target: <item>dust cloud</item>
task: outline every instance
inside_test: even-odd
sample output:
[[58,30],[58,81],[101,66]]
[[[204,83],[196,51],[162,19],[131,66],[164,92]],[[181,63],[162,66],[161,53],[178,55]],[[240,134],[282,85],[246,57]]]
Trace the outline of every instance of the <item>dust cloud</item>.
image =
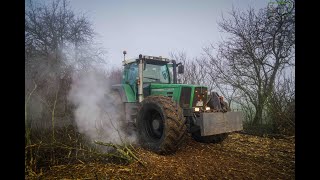
[[77,126],[80,133],[82,133],[86,135],[93,141],[97,140],[109,143],[110,142],[115,144],[134,143],[136,142],[136,135],[132,134],[128,135],[125,131],[125,126],[121,123],[125,121],[124,111],[121,109],[120,105],[119,98],[112,93],[110,80],[104,73],[97,71],[91,71],[87,72],[84,72],[80,74],[74,74],[70,92],[69,91],[68,99],[76,108],[74,112],[75,120]]

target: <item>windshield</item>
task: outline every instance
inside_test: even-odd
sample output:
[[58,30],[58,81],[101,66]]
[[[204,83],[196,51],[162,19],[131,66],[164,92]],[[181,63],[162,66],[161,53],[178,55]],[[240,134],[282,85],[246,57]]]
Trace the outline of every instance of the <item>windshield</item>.
[[148,83],[152,82],[163,83],[169,83],[169,75],[167,67],[167,65],[162,65],[146,64],[145,70],[143,72],[143,82],[147,82]]

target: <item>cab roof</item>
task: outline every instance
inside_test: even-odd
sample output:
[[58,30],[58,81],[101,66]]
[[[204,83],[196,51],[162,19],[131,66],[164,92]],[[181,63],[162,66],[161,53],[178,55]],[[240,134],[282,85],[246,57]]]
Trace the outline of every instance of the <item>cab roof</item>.
[[[172,62],[167,58],[162,58],[160,55],[159,57],[153,56],[142,55],[142,59],[145,61],[147,62],[145,63],[152,64],[160,64],[158,65],[166,64]],[[123,62],[123,66],[139,61],[139,58],[137,57],[135,58],[133,58],[122,61]]]

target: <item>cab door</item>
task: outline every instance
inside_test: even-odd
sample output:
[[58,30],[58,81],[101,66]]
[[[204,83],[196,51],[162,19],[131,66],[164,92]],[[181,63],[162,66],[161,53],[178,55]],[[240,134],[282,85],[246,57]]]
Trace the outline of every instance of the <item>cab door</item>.
[[138,67],[137,63],[133,63],[131,64],[130,64],[127,75],[127,76],[126,80],[127,79],[126,83],[128,83],[132,89],[134,93],[136,96],[137,98],[137,83],[138,71]]

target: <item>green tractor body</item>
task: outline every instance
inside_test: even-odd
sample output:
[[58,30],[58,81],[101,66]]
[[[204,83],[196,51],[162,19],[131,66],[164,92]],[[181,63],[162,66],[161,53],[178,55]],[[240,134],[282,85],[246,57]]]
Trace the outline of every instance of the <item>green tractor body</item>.
[[181,84],[177,84],[177,74],[183,73],[183,65],[175,61],[159,57],[139,55],[139,58],[124,61],[124,67],[122,79],[122,84],[112,85],[113,89],[117,94],[121,100],[126,118],[124,123],[131,124],[137,132],[139,140],[142,146],[162,154],[174,153],[177,150],[184,139],[186,133],[190,133],[195,140],[205,143],[220,142],[226,138],[228,133],[242,130],[242,122],[243,118],[241,112],[231,112],[228,106],[218,94],[214,92],[210,94],[207,87],[199,85]]

